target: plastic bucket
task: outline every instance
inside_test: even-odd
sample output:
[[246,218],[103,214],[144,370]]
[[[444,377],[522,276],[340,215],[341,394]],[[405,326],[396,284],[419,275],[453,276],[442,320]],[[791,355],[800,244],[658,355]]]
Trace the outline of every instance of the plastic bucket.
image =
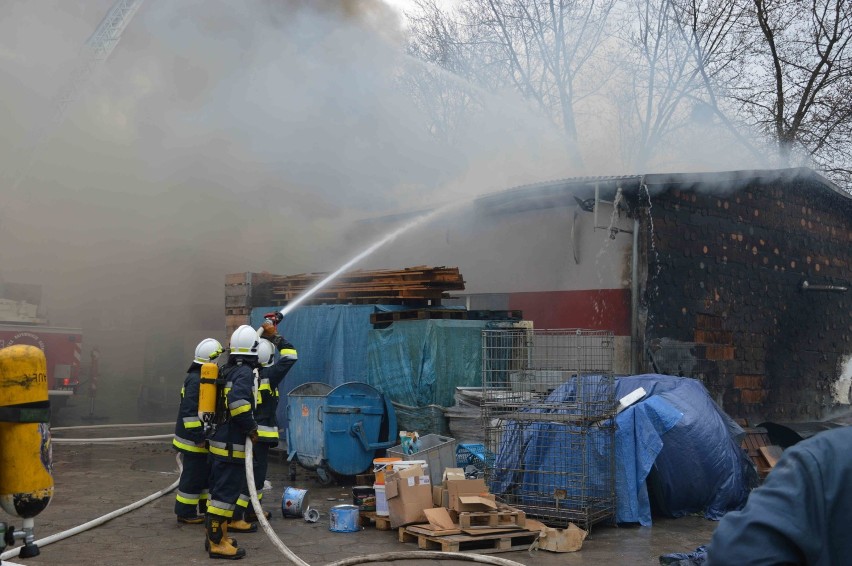
[[359,511],[358,507],[354,505],[339,505],[331,508],[329,514],[330,519],[329,524],[329,530],[333,532],[341,532],[345,533],[352,532],[356,532],[360,530]]
[[284,491],[282,499],[282,513],[284,517],[302,517],[304,510],[308,509],[309,496],[307,490],[291,487],[287,487]]
[[375,489],[371,486],[355,486],[352,488],[353,500],[353,504],[359,507],[359,510],[365,512],[370,512],[375,511],[376,507],[375,494]]
[[389,516],[389,510],[386,497],[385,485],[374,484],[375,496],[376,514],[379,516]]
[[393,462],[402,462],[402,458],[396,457],[387,457],[383,458],[377,458],[373,460],[373,468],[375,476],[375,484],[384,485],[385,481],[385,471],[393,469]]
[[408,460],[406,461],[401,461],[393,463],[393,471],[397,471],[404,470],[419,464],[422,468],[425,475],[429,475],[429,465],[427,461],[423,460]]

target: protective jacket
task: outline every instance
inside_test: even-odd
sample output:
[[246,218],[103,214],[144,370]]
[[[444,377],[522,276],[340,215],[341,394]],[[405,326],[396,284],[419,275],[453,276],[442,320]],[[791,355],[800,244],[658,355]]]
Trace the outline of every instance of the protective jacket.
[[173,445],[177,451],[186,453],[207,454],[208,452],[206,441],[203,432],[202,424],[198,416],[198,408],[201,364],[193,363],[189,369],[181,391],[181,400],[174,433]]
[[269,443],[277,445],[279,440],[277,413],[279,398],[279,386],[299,357],[294,346],[282,337],[277,335],[271,340],[275,345],[280,357],[272,366],[258,368],[258,386],[255,416],[258,426],[259,442]]
[[224,416],[224,421],[218,425],[215,432],[209,442],[209,451],[214,458],[232,461],[236,460],[241,461],[245,459],[245,437],[257,430],[257,423],[254,416],[254,397],[253,393],[254,379],[253,367],[244,361],[230,361],[223,367],[222,376],[225,382],[220,403]]
[[852,522],[852,490],[849,485],[852,474],[852,427],[843,427],[820,433],[787,449],[762,485],[751,493],[743,510],[727,513],[717,526],[708,550],[708,566],[727,565],[764,566],[786,564],[829,566],[849,563],[852,556],[852,539],[849,535],[849,526]]

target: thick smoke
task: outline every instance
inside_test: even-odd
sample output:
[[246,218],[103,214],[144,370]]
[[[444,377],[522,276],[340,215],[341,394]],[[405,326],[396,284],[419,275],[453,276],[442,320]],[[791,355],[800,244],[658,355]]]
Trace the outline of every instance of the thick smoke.
[[[223,274],[265,270],[284,274],[332,270],[367,243],[343,240],[341,233],[353,219],[373,216],[543,177],[565,176],[554,134],[522,107],[479,117],[458,145],[445,145],[429,134],[425,118],[399,84],[400,69],[417,64],[404,56],[405,44],[399,13],[378,0],[359,2],[181,0],[177,2],[145,2],[123,35],[120,43],[60,125],[53,122],[56,96],[71,79],[84,43],[113,3],[109,0],[6,1],[0,21],[0,76],[3,82],[0,122],[0,163],[4,196],[0,217],[0,280],[43,284],[46,313],[52,325],[83,326],[87,350],[97,344],[102,352],[102,373],[138,378],[151,358],[168,357],[145,346],[175,335],[213,334],[223,340]],[[32,155],[35,160],[20,183],[15,182]],[[173,366],[182,366],[189,353],[181,352]]]

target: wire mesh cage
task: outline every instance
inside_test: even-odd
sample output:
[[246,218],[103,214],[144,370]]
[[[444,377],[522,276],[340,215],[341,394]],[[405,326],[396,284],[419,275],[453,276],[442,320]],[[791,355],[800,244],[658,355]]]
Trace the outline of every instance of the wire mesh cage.
[[482,415],[486,441],[486,476],[490,489],[500,500],[552,525],[565,526],[570,521],[588,530],[593,524],[611,517],[615,514],[615,476],[614,419],[616,405],[613,369],[614,337],[611,332],[570,329],[556,330],[500,329],[483,331]]

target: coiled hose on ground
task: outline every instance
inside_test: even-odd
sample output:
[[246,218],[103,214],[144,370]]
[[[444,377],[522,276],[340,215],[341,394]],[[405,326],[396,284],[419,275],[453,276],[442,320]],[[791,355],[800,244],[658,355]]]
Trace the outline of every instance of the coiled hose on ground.
[[[428,551],[406,551],[402,552],[389,552],[352,557],[330,563],[326,566],[351,566],[359,564],[400,560],[413,560],[422,559],[467,561],[498,566],[525,566],[512,560],[478,554]],[[258,498],[254,482],[253,463],[253,446],[250,438],[246,438],[246,457],[245,461],[246,477],[252,504],[261,526],[274,546],[296,566],[311,566],[289,549],[277,535],[266,518]],[[112,519],[136,509],[172,491],[178,486],[179,479],[169,486],[138,501],[70,529],[46,537],[35,541],[36,546],[42,547],[65,539],[103,524]],[[111,438],[81,439],[52,439],[52,442],[72,444],[82,443],[120,442],[138,440],[158,440],[173,437],[169,434],[163,435]],[[140,426],[148,426],[172,423],[149,423],[140,425],[97,425],[74,427],[62,427],[54,430]],[[19,556],[22,547],[17,547],[0,554],[0,561]],[[177,456],[178,473],[182,472],[182,461]]]

